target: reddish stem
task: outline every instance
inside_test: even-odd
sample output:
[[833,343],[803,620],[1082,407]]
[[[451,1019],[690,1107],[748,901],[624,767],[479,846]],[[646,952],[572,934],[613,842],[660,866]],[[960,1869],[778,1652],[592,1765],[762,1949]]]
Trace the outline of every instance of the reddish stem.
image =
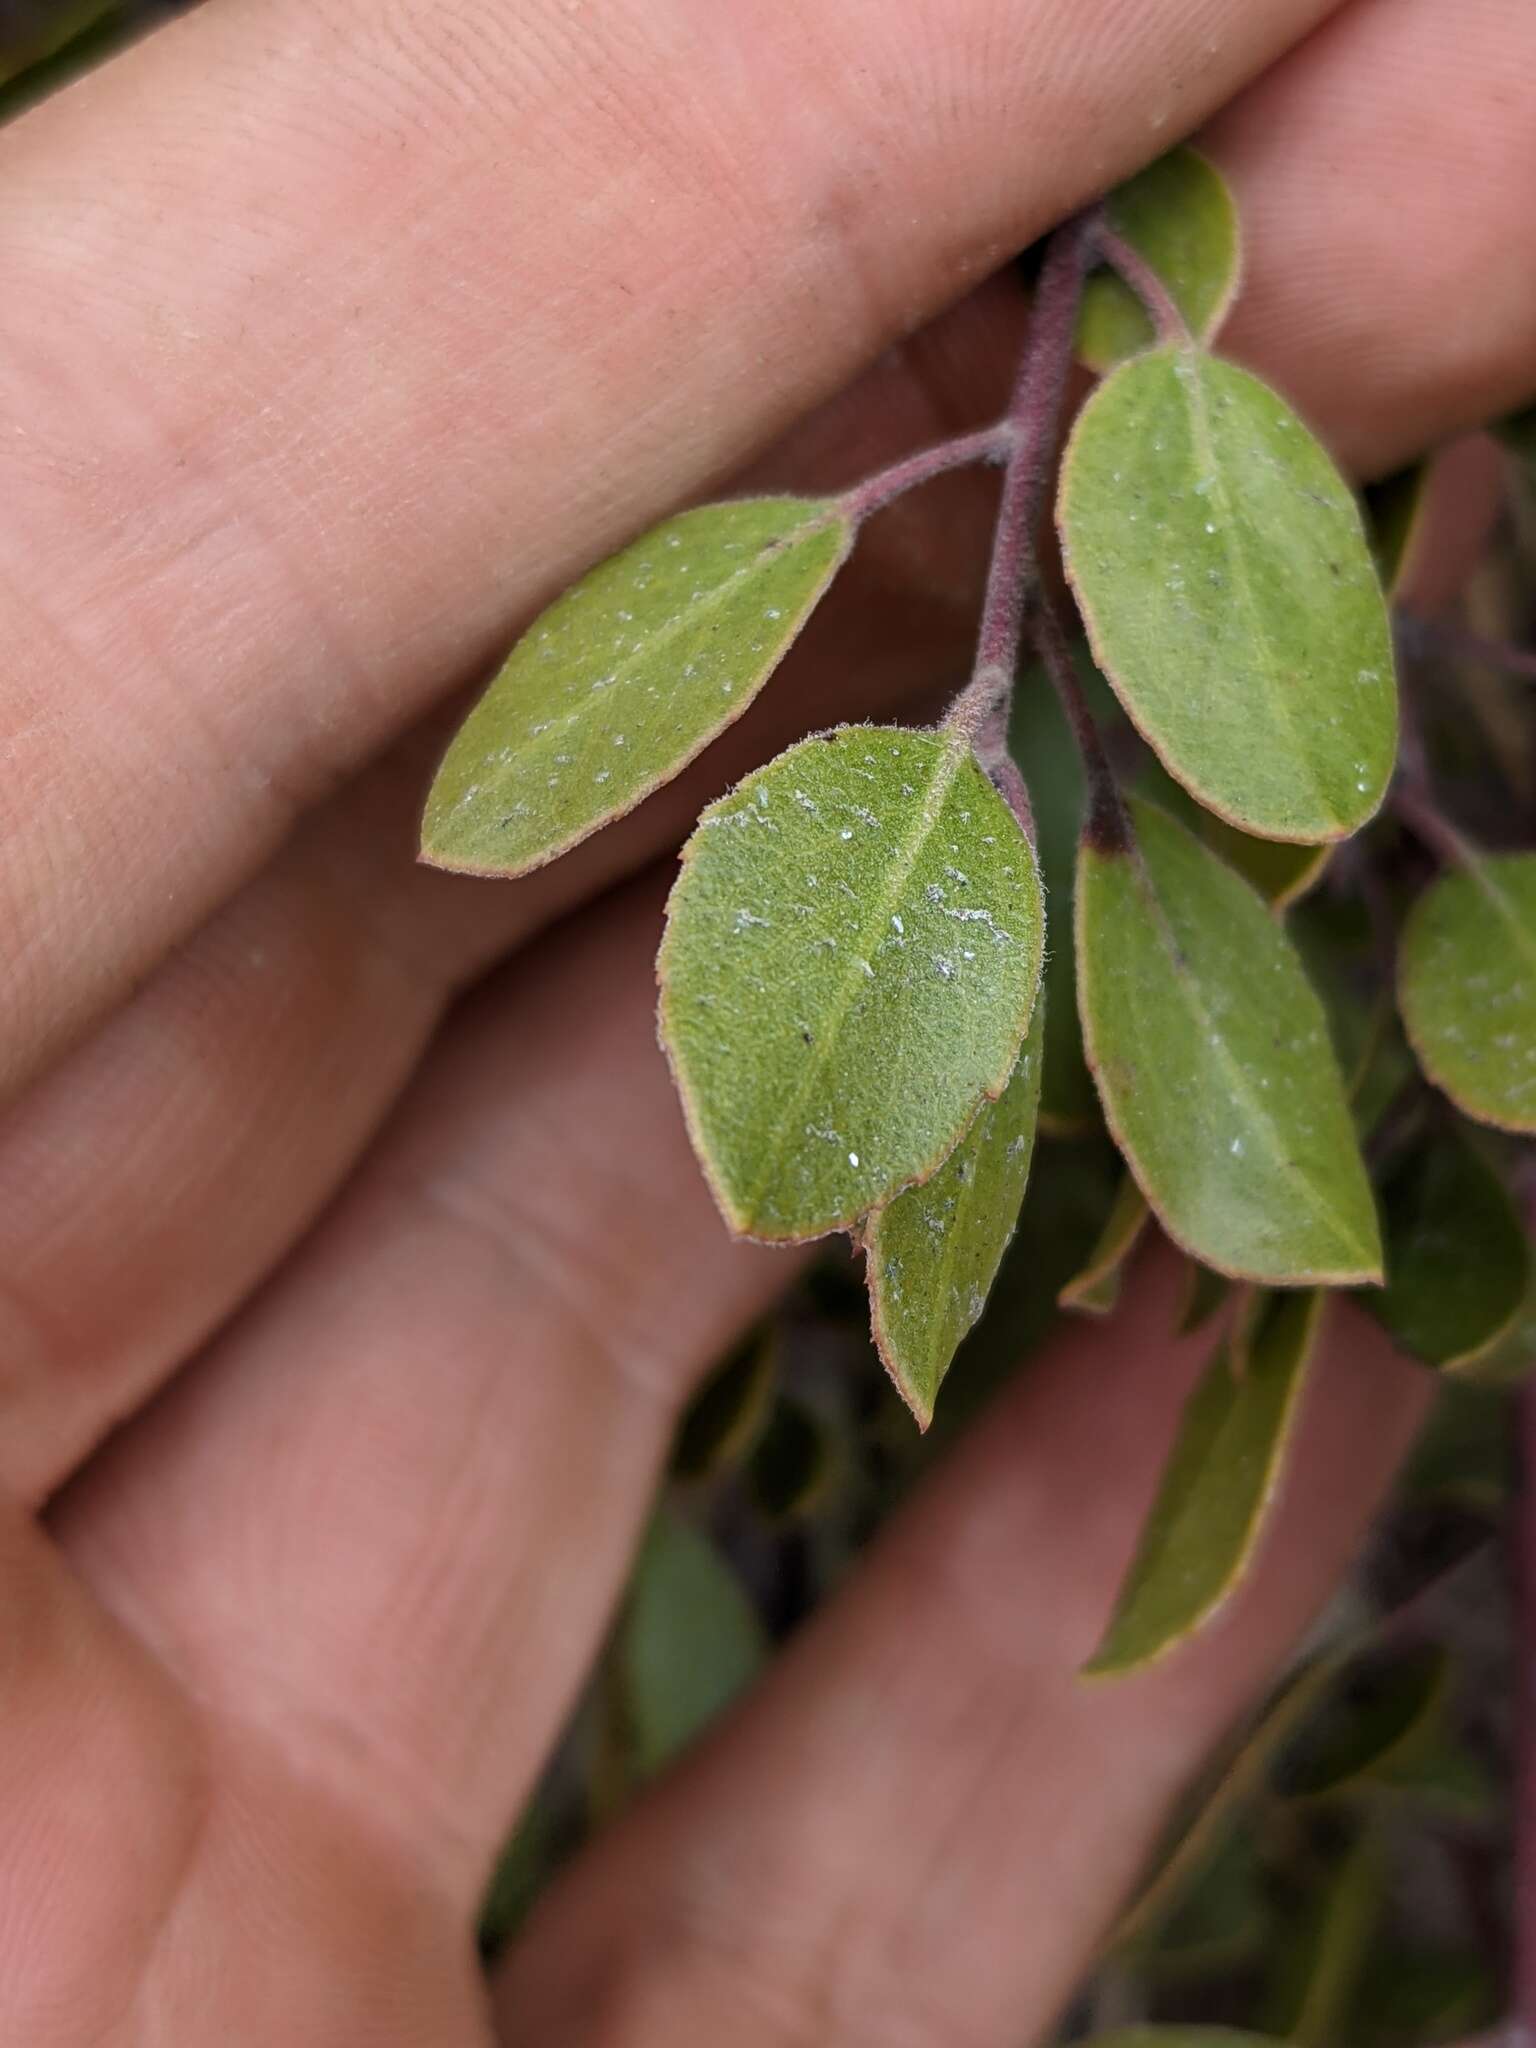
[[1037,530],[1056,454],[1082,290],[1091,255],[1093,216],[1083,214],[1063,224],[1051,237],[1035,294],[1029,333],[1006,418],[1012,441],[999,508],[972,676],[944,722],[970,739],[980,762],[1002,789],[1027,831],[1033,831],[1023,781],[1007,750],[1008,716],[1023,634],[1027,590],[1035,579]]
[[1140,300],[1155,328],[1160,341],[1192,345],[1193,338],[1183,314],[1164,281],[1153,266],[1100,216],[1094,231],[1094,252],[1116,272],[1121,279]]
[[1508,642],[1489,639],[1454,622],[1398,612],[1394,620],[1398,641],[1405,654],[1415,657],[1440,656],[1455,660],[1465,660],[1498,672],[1536,681],[1536,652]]
[[1013,448],[1015,434],[1006,419],[981,430],[920,450],[859,483],[842,496],[839,507],[857,523],[913,488],[950,471],[979,463],[1005,461]]

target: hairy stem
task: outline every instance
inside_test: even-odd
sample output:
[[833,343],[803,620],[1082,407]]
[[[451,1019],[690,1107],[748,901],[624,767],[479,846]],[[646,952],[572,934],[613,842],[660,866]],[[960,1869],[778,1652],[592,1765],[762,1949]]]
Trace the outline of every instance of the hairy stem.
[[1011,424],[1006,419],[984,429],[926,448],[902,459],[851,488],[839,501],[840,509],[857,523],[912,489],[939,475],[979,463],[1001,463],[1009,458],[1015,439]]
[[1104,852],[1122,851],[1132,844],[1131,828],[1117,779],[1078,676],[1065,627],[1050,592],[1040,592],[1031,619],[1033,639],[1070,726],[1083,765],[1087,786],[1087,803],[1082,831],[1090,844]]
[[1081,296],[1092,249],[1093,215],[1079,215],[1060,226],[1051,238],[1036,289],[1029,332],[1006,418],[1012,441],[1001,496],[972,676],[946,717],[946,726],[969,737],[977,756],[1031,833],[1032,825],[1022,778],[1007,751],[1008,717],[1021,646],[1028,589],[1036,580],[1036,534],[1057,450]]
[[1139,299],[1152,322],[1160,341],[1191,345],[1193,338],[1185,318],[1165,283],[1153,266],[1100,215],[1094,226],[1092,251],[1114,270],[1121,280]]

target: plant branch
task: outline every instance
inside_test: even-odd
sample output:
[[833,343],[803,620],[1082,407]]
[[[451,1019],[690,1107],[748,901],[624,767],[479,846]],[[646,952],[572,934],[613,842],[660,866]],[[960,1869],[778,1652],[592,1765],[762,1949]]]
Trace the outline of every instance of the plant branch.
[[945,719],[945,726],[968,737],[982,766],[994,777],[1027,831],[1033,831],[1023,781],[1007,750],[1008,717],[1021,648],[1028,588],[1037,581],[1036,535],[1056,454],[1082,291],[1091,256],[1094,215],[1079,215],[1060,226],[1051,238],[1036,289],[1029,332],[1006,419],[1012,441],[1002,490],[972,676]]
[[1033,638],[1072,731],[1087,781],[1087,807],[1083,827],[1086,840],[1103,852],[1123,851],[1132,844],[1132,830],[1117,780],[1074,664],[1067,633],[1050,592],[1040,591],[1031,619]]
[[1093,234],[1093,251],[1115,271],[1122,281],[1139,299],[1152,322],[1160,341],[1192,345],[1193,338],[1183,314],[1164,281],[1153,266],[1127,241],[1110,226],[1101,213],[1097,219]]
[[1009,457],[1015,441],[1012,425],[1005,419],[989,427],[935,445],[904,458],[852,487],[839,501],[840,509],[857,524],[910,490],[938,476],[976,463],[1001,463]]
[[1421,842],[1448,865],[1465,867],[1475,863],[1477,855],[1472,843],[1455,827],[1439,808],[1423,782],[1411,774],[1401,774],[1392,791],[1392,807]]

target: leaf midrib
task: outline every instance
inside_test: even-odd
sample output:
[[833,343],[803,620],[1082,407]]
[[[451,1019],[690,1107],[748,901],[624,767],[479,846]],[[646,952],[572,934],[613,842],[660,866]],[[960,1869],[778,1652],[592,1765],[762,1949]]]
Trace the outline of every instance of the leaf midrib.
[[[819,512],[788,532],[780,535],[715,585],[701,599],[686,599],[683,608],[663,625],[643,637],[641,646],[620,660],[612,669],[616,688],[649,663],[659,658],[680,635],[693,629],[723,607],[727,598],[743,581],[835,522],[839,514],[835,501],[822,501]],[[568,709],[553,715],[539,733],[528,735],[505,768],[504,781],[515,782],[520,767],[532,756],[541,756],[575,724],[591,712],[591,693]],[[728,703],[723,716],[737,713],[746,707],[739,699]],[[795,620],[786,618],[778,624],[791,628]],[[804,600],[795,609],[796,617],[804,610]],[[836,567],[836,553],[828,569]]]
[[[823,1023],[812,1055],[776,1124],[771,1127],[771,1142],[765,1150],[766,1166],[743,1199],[743,1212],[749,1223],[758,1220],[760,1202],[782,1166],[786,1138],[815,1082],[819,1080],[857,993],[866,978],[854,963],[874,951],[871,941],[885,932],[887,922],[931,832],[962,763],[969,753],[969,743],[957,734],[942,734],[944,749],[936,765],[929,790],[906,837],[899,843],[890,871],[891,882],[860,929],[858,951],[839,954],[850,965],[840,974],[830,1025]],[[949,1150],[962,1141],[970,1125],[964,1126]],[[901,1188],[883,1198],[888,1203]],[[884,1204],[871,1202],[870,1209]]]
[[1357,1238],[1325,1191],[1299,1169],[1281,1143],[1281,1133],[1263,1105],[1262,1099],[1250,1086],[1244,1069],[1234,1060],[1216,1020],[1200,998],[1192,976],[1183,964],[1183,952],[1138,844],[1134,844],[1130,858],[1136,883],[1149,907],[1151,920],[1169,960],[1174,981],[1209,1048],[1214,1037],[1217,1061],[1232,1078],[1231,1095],[1250,1108],[1282,1178],[1312,1193],[1332,1222],[1342,1245],[1357,1245]]

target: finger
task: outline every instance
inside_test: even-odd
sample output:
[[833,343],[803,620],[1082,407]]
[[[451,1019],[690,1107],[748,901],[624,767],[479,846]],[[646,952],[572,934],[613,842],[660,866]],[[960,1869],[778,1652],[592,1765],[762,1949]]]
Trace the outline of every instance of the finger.
[[1536,14],[1525,0],[1471,0],[1450,10],[1435,0],[1355,0],[1217,118],[1203,140],[1235,183],[1250,255],[1243,293],[1222,344],[1272,372],[1358,473],[1380,474],[1442,439],[1517,407],[1536,393],[1536,273],[1527,226],[1536,173],[1536,127],[1527,114],[1536,90]]
[[1393,1355],[1379,1329],[1350,1308],[1339,1314],[1321,1362],[1282,1509],[1251,1583],[1210,1633],[1143,1676],[1089,1684],[1076,1675],[1102,1628],[1203,1343],[1173,1339],[1175,1262],[1140,1268],[1124,1310],[1107,1326],[1078,1327],[1062,1338],[876,1544],[849,1590],[806,1628],[737,1715],[559,1882],[510,1960],[498,1993],[509,2036],[561,2048],[613,2039],[639,2048],[728,2038],[746,2048],[810,2039],[831,2048],[878,2040],[894,2048],[1011,2047],[1048,2027],[1093,1955],[1176,1799],[1214,1743],[1275,1672],[1344,1569],[1425,1406],[1427,1378]]
[[[419,734],[310,820],[280,857],[162,967],[133,1001],[0,1119],[0,1484],[37,1501],[189,1354],[291,1245],[339,1183],[413,1068],[450,997],[508,948],[681,840],[702,804],[779,745],[837,718],[923,714],[935,684],[964,677],[996,481],[970,475],[895,508],[873,524],[855,561],[792,654],[775,690],[674,786],[567,859],[511,887],[489,888],[419,868],[412,859],[420,791],[443,742],[438,728]],[[759,473],[765,480],[881,461],[950,429],[959,407],[1000,399],[1017,292],[982,292],[801,427]]]
[[245,878],[302,807],[492,654],[514,620],[635,527],[721,474],[1071,206],[1202,115],[1326,12],[1331,0],[1091,0],[969,0],[961,7],[877,0],[807,14],[754,3],[721,17],[686,0],[608,0],[594,13],[543,0],[508,13],[481,0],[377,8],[274,0],[199,12],[0,135],[0,357],[11,497],[0,574],[10,786],[0,897],[13,968],[0,1078],[15,1083]]
[[792,1257],[727,1241],[689,1150],[655,1033],[653,967],[659,892],[646,883],[555,934],[469,1007],[349,1193],[287,1272],[165,1399],[115,1440],[61,1499],[54,1524],[69,1554],[110,1605],[129,1615],[217,1722],[235,1720],[338,1801],[389,1824],[467,1911],[497,1841],[588,1664],[687,1385],[796,1269]]

